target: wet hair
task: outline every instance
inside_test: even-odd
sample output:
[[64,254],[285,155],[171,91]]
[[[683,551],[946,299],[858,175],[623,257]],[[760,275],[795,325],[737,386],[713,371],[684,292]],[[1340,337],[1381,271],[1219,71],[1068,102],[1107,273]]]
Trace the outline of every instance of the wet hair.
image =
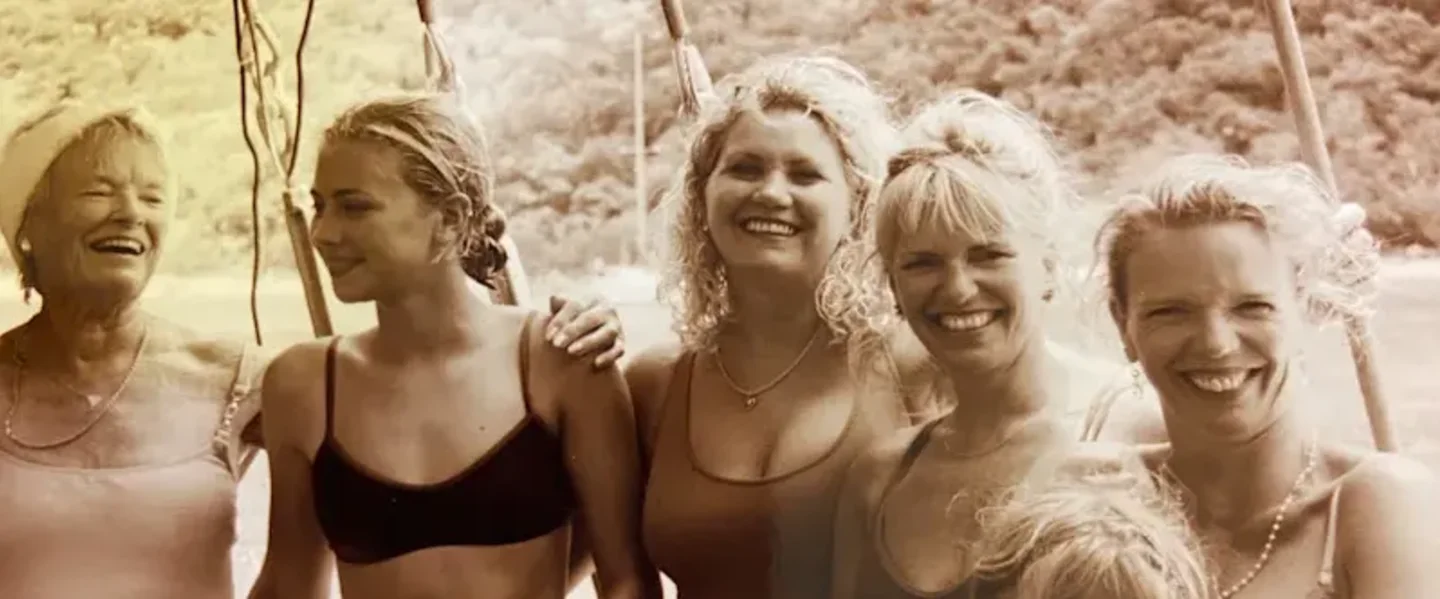
[[1209,585],[1201,545],[1187,525],[1177,501],[1154,485],[1136,483],[1132,475],[1106,475],[1104,482],[1096,477],[1068,478],[1012,496],[1007,502],[981,511],[982,538],[977,548],[976,576],[1009,591],[1012,599],[1207,599]]
[[481,128],[449,94],[408,94],[367,101],[345,110],[324,132],[326,144],[344,141],[364,141],[380,143],[397,151],[402,158],[402,180],[435,208],[445,211],[448,224],[458,232],[454,250],[468,276],[494,290],[496,277],[505,269],[508,256],[502,242],[507,222],[493,200],[493,171],[485,137]]
[[1339,203],[1308,167],[1294,162],[1268,166],[1253,166],[1234,156],[1192,155],[1177,157],[1162,165],[1153,181],[1141,191],[1124,196],[1102,225],[1094,243],[1104,262],[1099,263],[1109,303],[1123,314],[1127,307],[1127,260],[1149,233],[1160,230],[1237,223],[1251,224],[1282,253],[1293,273],[1298,301],[1311,321],[1317,325],[1345,318],[1364,317],[1369,311],[1373,290],[1367,286],[1378,266],[1378,248],[1369,234],[1347,235],[1333,219]]
[[[140,141],[152,145],[159,153],[163,163],[168,163],[165,131],[145,113],[137,110],[121,110],[107,115],[87,125],[58,153],[27,198],[22,224],[19,228],[19,235],[23,238],[25,234],[25,223],[33,212],[29,209],[49,199],[54,181],[54,170],[61,156],[77,148],[87,148],[94,154],[112,143],[123,140]],[[33,293],[38,291],[32,256],[16,257],[21,289],[27,304]],[[54,109],[42,113],[24,123],[11,134],[10,141],[55,116],[62,107],[58,106]],[[173,193],[173,181],[167,181],[167,193]],[[89,163],[94,161],[94,155],[84,157]]]
[[861,270],[870,247],[869,231],[874,201],[884,174],[885,162],[894,146],[894,131],[888,115],[888,104],[862,72],[839,59],[817,56],[792,56],[767,59],[719,81],[715,101],[702,108],[689,143],[688,155],[660,206],[666,226],[658,227],[661,271],[660,291],[675,312],[676,330],[686,348],[713,349],[718,331],[732,309],[724,264],[707,230],[705,187],[723,151],[728,132],[742,114],[796,109],[814,118],[836,145],[842,155],[846,181],[852,194],[849,229],[840,241],[815,292],[816,309],[838,343],[876,326],[881,292],[862,279]]

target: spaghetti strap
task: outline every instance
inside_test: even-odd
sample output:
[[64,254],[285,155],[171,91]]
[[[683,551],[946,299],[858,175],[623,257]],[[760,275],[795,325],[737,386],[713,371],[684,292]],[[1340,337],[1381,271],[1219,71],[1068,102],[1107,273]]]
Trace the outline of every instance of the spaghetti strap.
[[535,316],[535,312],[531,311],[526,316],[520,333],[518,354],[521,396],[527,415],[532,413],[532,406],[529,381],[530,381],[530,332]]
[[337,336],[331,340],[327,347],[325,362],[325,389],[324,393],[325,409],[325,426],[324,437],[327,442],[333,442],[333,431],[332,426],[334,410],[334,394],[337,348],[341,337]]
[[1329,512],[1326,529],[1326,534],[1322,554],[1322,563],[1317,582],[1324,590],[1329,591],[1333,590],[1333,578],[1336,544],[1336,537],[1338,514],[1338,509],[1343,483],[1336,487],[1330,499]]
[[[652,452],[659,441],[659,433],[672,406],[678,403],[684,403],[688,405],[687,397],[690,389],[696,355],[694,351],[685,351],[676,359],[666,387],[659,412],[654,420],[650,430],[643,431],[650,443]],[[683,423],[681,430],[685,430]]]
[[882,494],[878,505],[882,506],[892,490],[908,473],[924,448],[928,443],[933,431],[943,419],[936,418],[922,427],[915,438],[907,447],[896,467],[891,474],[882,490]]
[[1093,442],[1098,440],[1115,404],[1127,389],[1123,386],[1112,386],[1101,389],[1091,401],[1082,422],[1080,434],[1080,442]]

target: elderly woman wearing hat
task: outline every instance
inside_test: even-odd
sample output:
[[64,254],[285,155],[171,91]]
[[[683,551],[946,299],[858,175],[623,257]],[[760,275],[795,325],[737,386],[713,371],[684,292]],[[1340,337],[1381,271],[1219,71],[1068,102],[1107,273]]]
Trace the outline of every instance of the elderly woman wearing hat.
[[[264,360],[254,347],[235,341],[214,339],[143,312],[139,300],[163,251],[175,204],[175,182],[160,132],[144,110],[62,103],[19,126],[0,155],[0,226],[18,267],[25,296],[40,295],[43,305],[33,317],[0,337],[0,597],[27,599],[89,597],[207,599],[233,595],[229,551],[235,539],[236,491],[242,454],[255,448],[255,439],[244,433],[258,411],[257,387]],[[587,309],[566,308],[572,328],[589,329],[570,349],[611,360],[619,344],[613,309],[594,303]]]

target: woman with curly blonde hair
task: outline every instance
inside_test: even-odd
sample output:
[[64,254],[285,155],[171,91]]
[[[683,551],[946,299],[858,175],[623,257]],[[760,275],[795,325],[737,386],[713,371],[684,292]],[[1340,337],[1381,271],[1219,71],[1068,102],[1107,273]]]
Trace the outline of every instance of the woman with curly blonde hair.
[[[1023,485],[1047,482],[1078,447],[1088,405],[1112,387],[1108,376],[1121,370],[1081,358],[1048,338],[1045,323],[1053,304],[1069,303],[1077,291],[1065,275],[1082,251],[1084,238],[1068,234],[1080,213],[1077,193],[1043,126],[1011,104],[969,89],[926,105],[904,129],[905,148],[892,159],[878,205],[875,232],[877,255],[872,286],[891,290],[900,318],[925,348],[954,407],[945,415],[880,439],[854,462],[845,482],[836,521],[834,598],[969,597],[975,556],[967,547],[981,534],[974,515]],[[856,352],[864,354],[876,347],[873,339],[859,338]],[[1110,431],[1135,441],[1143,431],[1117,428]],[[1133,458],[1128,464],[1136,471],[1144,470]]]
[[1145,452],[1145,461],[1159,476],[1179,486],[1192,525],[1205,545],[1218,596],[1394,599],[1430,596],[1440,585],[1440,524],[1431,513],[1440,502],[1440,483],[1423,465],[1402,456],[1355,450],[1325,440],[1299,406],[1318,390],[1306,388],[1299,358],[1307,327],[1365,316],[1378,259],[1373,239],[1335,216],[1336,203],[1322,183],[1301,165],[1251,166],[1234,157],[1180,157],[1161,168],[1155,182],[1116,207],[1098,236],[1110,307],[1127,356],[1157,391],[1170,443]]
[[989,586],[999,599],[1209,599],[1207,578],[1198,541],[1188,529],[1180,508],[1148,480],[1127,475],[1069,479],[1017,494],[1004,503],[982,511],[979,518],[984,531],[976,547],[975,576]]
[[684,597],[828,597],[833,510],[841,474],[856,454],[876,438],[911,421],[895,384],[895,372],[908,373],[918,361],[887,353],[884,363],[852,373],[851,340],[878,334],[881,292],[860,276],[868,253],[874,202],[894,140],[886,102],[861,72],[836,59],[807,56],[767,59],[720,82],[718,100],[702,114],[685,163],[662,209],[672,222],[665,232],[662,287],[676,312],[679,344],[654,348],[636,357],[628,372],[649,469],[643,517],[646,548]]

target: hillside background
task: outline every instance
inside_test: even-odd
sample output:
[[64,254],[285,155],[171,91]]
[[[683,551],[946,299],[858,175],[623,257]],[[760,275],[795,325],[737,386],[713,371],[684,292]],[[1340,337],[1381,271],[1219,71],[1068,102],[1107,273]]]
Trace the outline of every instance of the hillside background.
[[[1266,161],[1299,157],[1267,22],[1253,0],[1080,0],[1032,1],[689,0],[686,5],[698,44],[716,78],[771,53],[824,49],[867,69],[895,97],[898,113],[954,87],[972,86],[1000,95],[1033,112],[1057,130],[1090,180],[1104,184],[1143,172],[1163,156],[1185,151],[1229,151]],[[475,111],[488,128],[497,160],[500,195],[526,267],[537,279],[536,297],[587,280],[619,306],[630,348],[646,347],[669,336],[667,311],[650,301],[653,278],[640,267],[588,278],[584,271],[635,260],[632,161],[632,35],[643,33],[647,190],[660,190],[682,155],[673,67],[658,3],[611,0],[433,0],[442,10]],[[180,213],[162,275],[150,287],[152,310],[209,333],[247,336],[250,238],[250,159],[241,135],[231,6],[224,0],[0,0],[0,131],[59,96],[140,98],[173,128],[183,185]],[[1349,198],[1369,206],[1372,230],[1397,254],[1433,255],[1440,238],[1440,0],[1294,0],[1340,186]],[[413,0],[319,0],[305,54],[305,128],[299,174],[306,181],[317,131],[341,108],[372,93],[421,87],[424,61]],[[1381,309],[1374,319],[1394,418],[1406,452],[1440,469],[1440,396],[1433,343],[1422,331],[1440,328],[1440,260],[1394,260],[1381,272]],[[258,295],[269,344],[281,345],[311,337],[297,282],[285,273],[293,259],[280,218],[274,173],[267,168],[260,226],[269,278]],[[1369,440],[1348,352],[1334,331],[1308,350],[1314,388],[1327,390],[1305,403],[1345,440]],[[239,539],[234,551],[237,593],[249,588],[264,550],[269,476],[263,461],[241,485]],[[255,0],[291,54],[302,24],[304,0]],[[371,308],[330,300],[337,332],[349,333],[374,324]],[[36,308],[0,292],[0,329],[18,324]],[[594,597],[588,586],[571,597]]]
[[[901,115],[917,102],[961,86],[973,86],[1012,100],[1053,125],[1093,181],[1120,181],[1172,153],[1199,150],[1236,152],[1263,161],[1299,157],[1267,21],[1252,0],[870,1],[762,2],[758,0],[709,0],[686,5],[697,43],[717,79],[765,54],[813,49],[835,53],[865,68],[891,92]],[[477,115],[490,129],[497,161],[499,190],[526,267],[533,272],[575,271],[634,259],[632,34],[642,32],[649,190],[660,190],[680,155],[673,65],[658,3],[615,0],[437,1]],[[179,227],[165,268],[176,275],[250,264],[250,159],[240,134],[231,4],[221,0],[0,0],[0,129],[60,96],[139,98],[173,127],[184,181]],[[1297,14],[1340,185],[1349,198],[1370,206],[1372,229],[1394,250],[1423,254],[1440,240],[1440,0],[1295,0]],[[416,6],[408,0],[344,1],[319,1],[305,55],[305,121],[300,180],[307,180],[315,133],[342,107],[375,92],[419,88],[424,79]],[[261,222],[267,269],[292,264],[269,168]],[[258,0],[258,7],[291,55],[303,21],[303,0]]]

